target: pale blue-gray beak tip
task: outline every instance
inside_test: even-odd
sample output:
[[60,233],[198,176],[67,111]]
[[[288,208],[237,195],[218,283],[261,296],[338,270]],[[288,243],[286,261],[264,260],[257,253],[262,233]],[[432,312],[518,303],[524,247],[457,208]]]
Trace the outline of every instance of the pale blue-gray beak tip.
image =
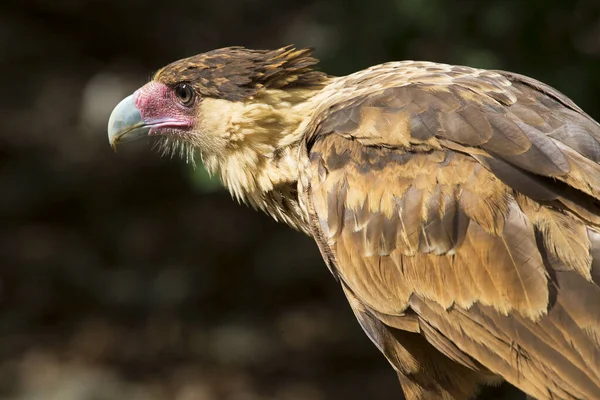
[[118,143],[134,140],[148,135],[151,126],[145,124],[139,111],[134,104],[134,96],[130,95],[124,99],[115,107],[110,116],[108,124],[108,137],[110,145],[115,149]]

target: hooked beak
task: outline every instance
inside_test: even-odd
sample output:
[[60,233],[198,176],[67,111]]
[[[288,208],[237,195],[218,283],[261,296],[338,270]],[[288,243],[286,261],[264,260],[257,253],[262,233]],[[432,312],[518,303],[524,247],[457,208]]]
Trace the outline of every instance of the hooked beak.
[[108,136],[111,147],[115,150],[118,143],[126,142],[148,136],[152,125],[145,123],[140,112],[136,107],[134,103],[134,95],[132,94],[124,99],[115,107],[110,116],[108,124]]

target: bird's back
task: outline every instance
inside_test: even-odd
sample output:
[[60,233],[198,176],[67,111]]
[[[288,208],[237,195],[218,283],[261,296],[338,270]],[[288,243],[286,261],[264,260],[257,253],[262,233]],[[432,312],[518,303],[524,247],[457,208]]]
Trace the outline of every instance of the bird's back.
[[468,399],[480,384],[492,384],[500,376],[537,398],[600,399],[600,207],[600,126],[565,96],[542,83],[515,74],[427,63],[387,63],[333,82],[324,92],[306,139],[306,156],[310,163],[301,180],[315,236],[325,258],[340,281],[361,325],[398,372],[408,399]]

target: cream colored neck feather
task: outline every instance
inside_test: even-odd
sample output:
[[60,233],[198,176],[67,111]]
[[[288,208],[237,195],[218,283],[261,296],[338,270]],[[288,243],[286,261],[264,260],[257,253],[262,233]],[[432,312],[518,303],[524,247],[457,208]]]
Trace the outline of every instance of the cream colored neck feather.
[[220,100],[203,101],[201,118],[204,132],[221,132],[221,135],[203,135],[205,139],[196,145],[202,149],[203,161],[210,173],[218,175],[234,198],[266,212],[274,218],[307,233],[306,215],[299,209],[296,192],[297,188],[300,140],[303,132],[299,128],[305,118],[310,118],[311,108],[310,99],[314,93],[304,91],[269,91],[259,98],[255,98],[243,103],[237,103]]

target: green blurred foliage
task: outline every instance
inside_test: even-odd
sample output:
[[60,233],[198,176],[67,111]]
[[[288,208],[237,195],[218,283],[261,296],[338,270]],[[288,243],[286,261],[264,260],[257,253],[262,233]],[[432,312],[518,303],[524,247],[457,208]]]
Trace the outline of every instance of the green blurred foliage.
[[209,174],[205,167],[201,164],[191,167],[190,175],[193,183],[201,192],[206,193],[212,193],[219,190],[223,188],[223,187],[218,177],[209,175]]

